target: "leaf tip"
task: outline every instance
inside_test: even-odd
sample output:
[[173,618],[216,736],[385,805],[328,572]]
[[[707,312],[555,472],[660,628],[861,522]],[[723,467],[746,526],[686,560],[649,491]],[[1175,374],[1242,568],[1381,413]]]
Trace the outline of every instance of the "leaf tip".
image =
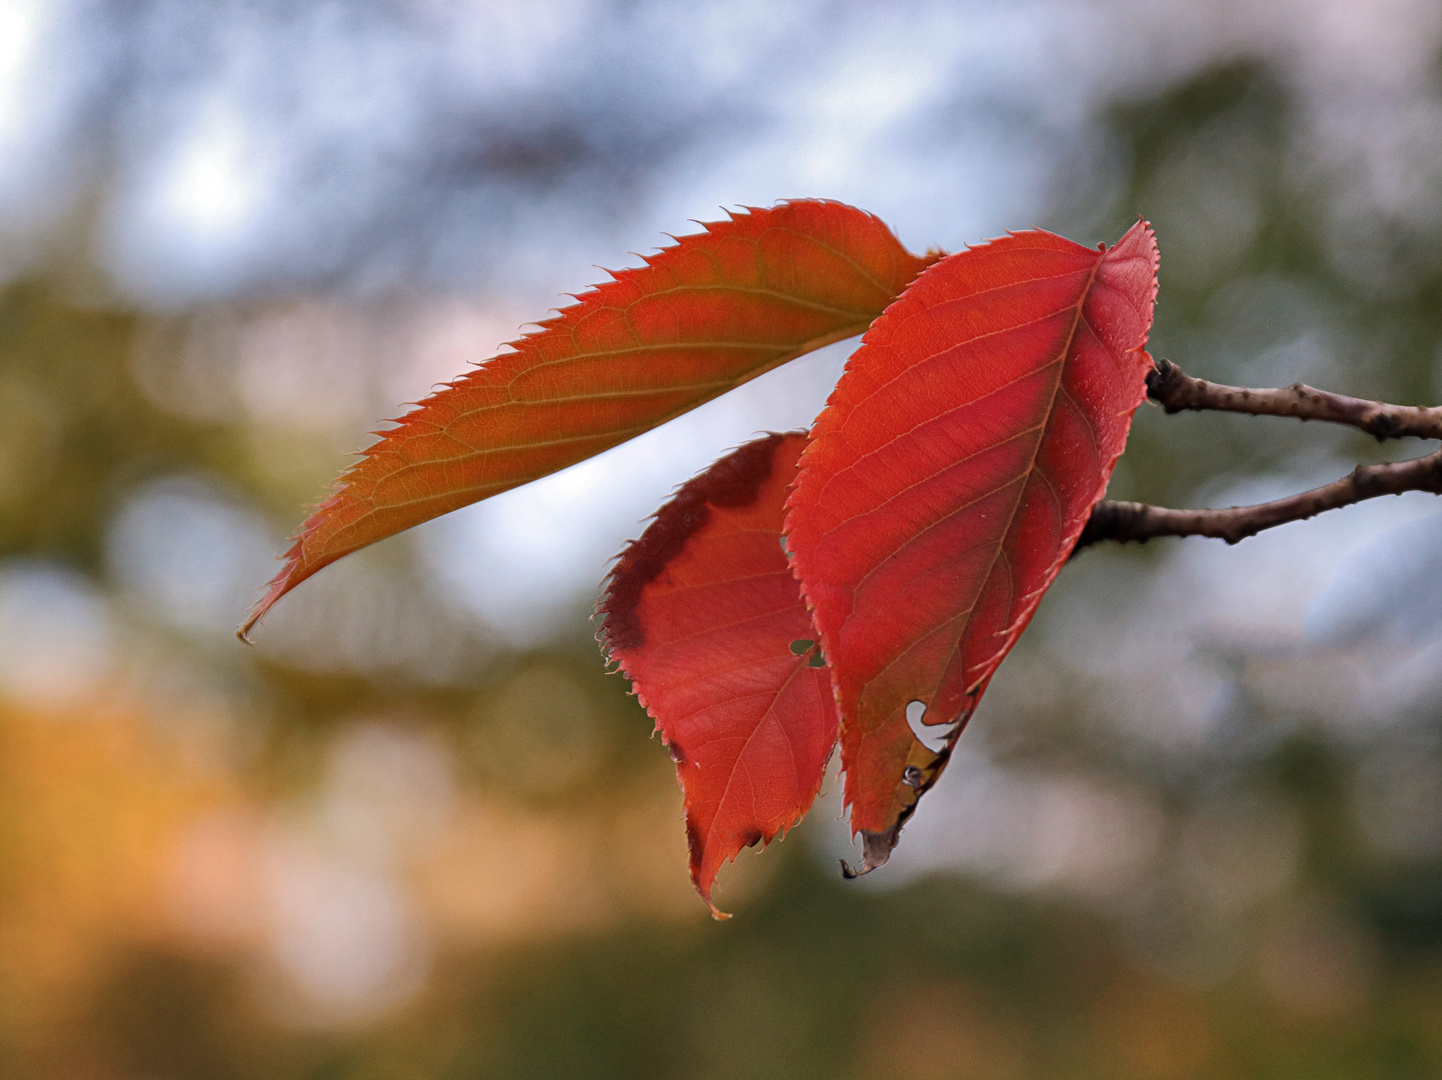
[[333,560],[328,560],[305,566],[301,540],[314,517],[302,529],[291,548],[283,557],[285,561],[281,569],[267,584],[265,593],[252,609],[237,631],[237,638],[247,644],[253,644],[250,633],[280,598],[287,593],[302,580]]
[[903,815],[898,822],[888,829],[878,832],[863,829],[859,831],[863,844],[862,860],[858,868],[853,868],[844,859],[840,860],[842,875],[846,880],[853,880],[865,875],[882,866],[889,860],[890,853],[896,846],[901,826],[907,815]]
[[288,590],[289,586],[287,581],[292,564],[288,563],[286,567],[271,581],[264,596],[253,608],[236,632],[237,639],[248,645],[254,644],[250,636],[251,632],[277,600]]
[[[705,843],[695,816],[687,809],[686,833],[691,879],[697,893],[707,906],[714,921],[723,922],[731,919],[732,915],[719,909],[712,900],[711,891],[714,884],[717,867],[706,867]],[[684,759],[675,743],[668,743],[668,747],[672,752],[672,757],[679,769]]]

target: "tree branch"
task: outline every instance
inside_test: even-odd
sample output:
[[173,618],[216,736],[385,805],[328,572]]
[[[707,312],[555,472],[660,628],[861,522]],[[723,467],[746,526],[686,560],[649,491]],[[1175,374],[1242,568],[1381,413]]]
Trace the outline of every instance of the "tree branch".
[[1163,406],[1167,413],[1209,410],[1313,420],[1349,425],[1363,430],[1380,441],[1407,436],[1442,440],[1442,408],[1399,406],[1326,392],[1298,383],[1285,388],[1253,389],[1216,384],[1188,376],[1169,360],[1161,360],[1147,378],[1148,396]]
[[[1419,490],[1442,495],[1442,455],[1442,450],[1403,462],[1356,467],[1349,475],[1330,484],[1272,502],[1224,509],[1172,509],[1131,502],[1103,501],[1096,504],[1072,554],[1098,541],[1143,542],[1159,536],[1200,536],[1220,538],[1231,545],[1266,529],[1380,496]],[[1442,408],[1405,407],[1329,393],[1299,383],[1280,389],[1252,389],[1215,384],[1186,375],[1172,362],[1162,359],[1147,379],[1148,395],[1170,412],[1211,410],[1339,423],[1358,428],[1380,440],[1410,436],[1442,440]]]
[[1233,544],[1271,527],[1309,518],[1323,512],[1381,496],[1419,490],[1442,495],[1442,450],[1422,457],[1402,462],[1358,467],[1349,475],[1330,484],[1289,497],[1257,505],[1219,509],[1172,509],[1131,502],[1103,501],[1096,505],[1074,551],[1100,541],[1141,542],[1160,536],[1201,536],[1219,538]]

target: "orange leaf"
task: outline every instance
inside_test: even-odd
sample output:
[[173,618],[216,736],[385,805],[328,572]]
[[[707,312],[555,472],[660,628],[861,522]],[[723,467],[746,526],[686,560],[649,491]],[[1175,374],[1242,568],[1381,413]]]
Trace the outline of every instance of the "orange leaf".
[[785,497],[806,437],[802,433],[766,436],[731,452],[681,488],[618,560],[600,608],[605,615],[600,637],[627,676],[671,751],[684,794],[692,880],[718,919],[723,918],[709,898],[717,870],[745,846],[767,842],[800,819],[815,798],[836,739],[836,716],[829,675],[817,649],[812,624],[780,543]]
[[[832,672],[842,717],[841,742],[853,831],[862,833],[866,852],[862,873],[884,862],[906,817],[941,772],[956,735],[1066,560],[1121,453],[1152,362],[1145,349],[1156,291],[1157,249],[1150,229],[1141,221],[1112,250],[1092,250],[1044,231],[1023,232],[947,257],[927,270],[865,335],[813,430],[789,504],[788,543]],[[958,723],[945,749],[934,754],[914,736],[906,717],[911,702],[924,704],[926,724]]]
[[430,397],[386,431],[342,477],[336,492],[304,523],[280,571],[242,629],[242,635],[285,593],[319,569],[356,549],[452,510],[564,468],[648,430],[778,365],[827,344],[860,333],[931,260],[910,255],[879,219],[841,203],[809,200],[747,211],[646,258],[643,267],[618,272],[513,345],[516,351],[493,358]]

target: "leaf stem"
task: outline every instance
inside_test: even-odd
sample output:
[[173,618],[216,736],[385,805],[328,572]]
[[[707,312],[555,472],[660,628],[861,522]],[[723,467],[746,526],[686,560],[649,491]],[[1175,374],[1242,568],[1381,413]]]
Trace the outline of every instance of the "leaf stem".
[[[1350,474],[1330,484],[1271,502],[1223,509],[1173,509],[1132,502],[1102,501],[1095,506],[1073,553],[1099,541],[1142,542],[1160,536],[1200,536],[1224,539],[1229,545],[1273,527],[1380,496],[1419,490],[1442,495],[1442,454],[1440,450],[1416,459],[1393,463],[1357,466]],[[1169,412],[1211,410],[1339,423],[1359,428],[1381,441],[1408,436],[1442,440],[1442,408],[1407,407],[1333,394],[1298,383],[1286,388],[1254,389],[1228,386],[1186,376],[1175,364],[1163,359],[1148,377],[1148,394]]]

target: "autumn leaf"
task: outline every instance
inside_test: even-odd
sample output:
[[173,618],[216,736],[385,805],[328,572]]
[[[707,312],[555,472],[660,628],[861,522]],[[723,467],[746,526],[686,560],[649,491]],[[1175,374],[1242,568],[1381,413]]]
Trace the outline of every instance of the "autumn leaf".
[[878,219],[855,208],[829,201],[800,200],[737,214],[644,259],[645,266],[613,273],[613,280],[596,287],[503,353],[456,379],[397,422],[340,479],[336,492],[304,523],[279,572],[241,630],[244,635],[284,593],[323,567],[354,550],[450,511],[564,468],[661,424],[784,362],[835,341],[859,334],[933,258],[911,255]]
[[[355,548],[599,453],[792,358],[870,327],[810,436],[769,436],[737,450],[682,488],[620,560],[606,589],[602,638],[673,751],[684,793],[693,880],[707,904],[717,871],[744,846],[768,841],[792,825],[812,803],[839,724],[852,826],[865,840],[863,872],[884,862],[917,799],[939,776],[958,733],[1073,547],[1122,450],[1152,362],[1145,351],[1156,287],[1156,243],[1143,222],[1111,249],[1091,250],[1044,231],[1023,232],[947,258],[911,256],[875,217],[834,202],[797,201],[733,216],[615,275],[497,357],[448,385],[382,434],[306,524],[246,629],[295,584]],[[944,749],[933,753],[913,734],[907,711],[921,706],[927,723],[949,725]]]
[[[885,861],[901,825],[942,770],[954,739],[1070,553],[1119,456],[1152,363],[1145,350],[1156,290],[1157,249],[1150,229],[1140,221],[1112,249],[1092,250],[1044,231],[1022,232],[945,258],[926,271],[865,335],[814,428],[789,505],[787,541],[833,675],[842,719],[841,743],[853,832],[864,837],[863,873]],[[906,712],[912,702],[923,703],[925,724],[957,724],[942,752],[932,752],[912,733]]]
[[618,560],[599,610],[605,615],[599,636],[655,722],[674,759],[684,795],[691,875],[698,891],[721,919],[709,895],[718,869],[745,846],[767,842],[801,818],[814,799],[836,739],[837,722],[829,673],[817,647],[811,622],[780,540],[785,498],[806,438],[803,433],[765,436],[729,453],[680,489]]

